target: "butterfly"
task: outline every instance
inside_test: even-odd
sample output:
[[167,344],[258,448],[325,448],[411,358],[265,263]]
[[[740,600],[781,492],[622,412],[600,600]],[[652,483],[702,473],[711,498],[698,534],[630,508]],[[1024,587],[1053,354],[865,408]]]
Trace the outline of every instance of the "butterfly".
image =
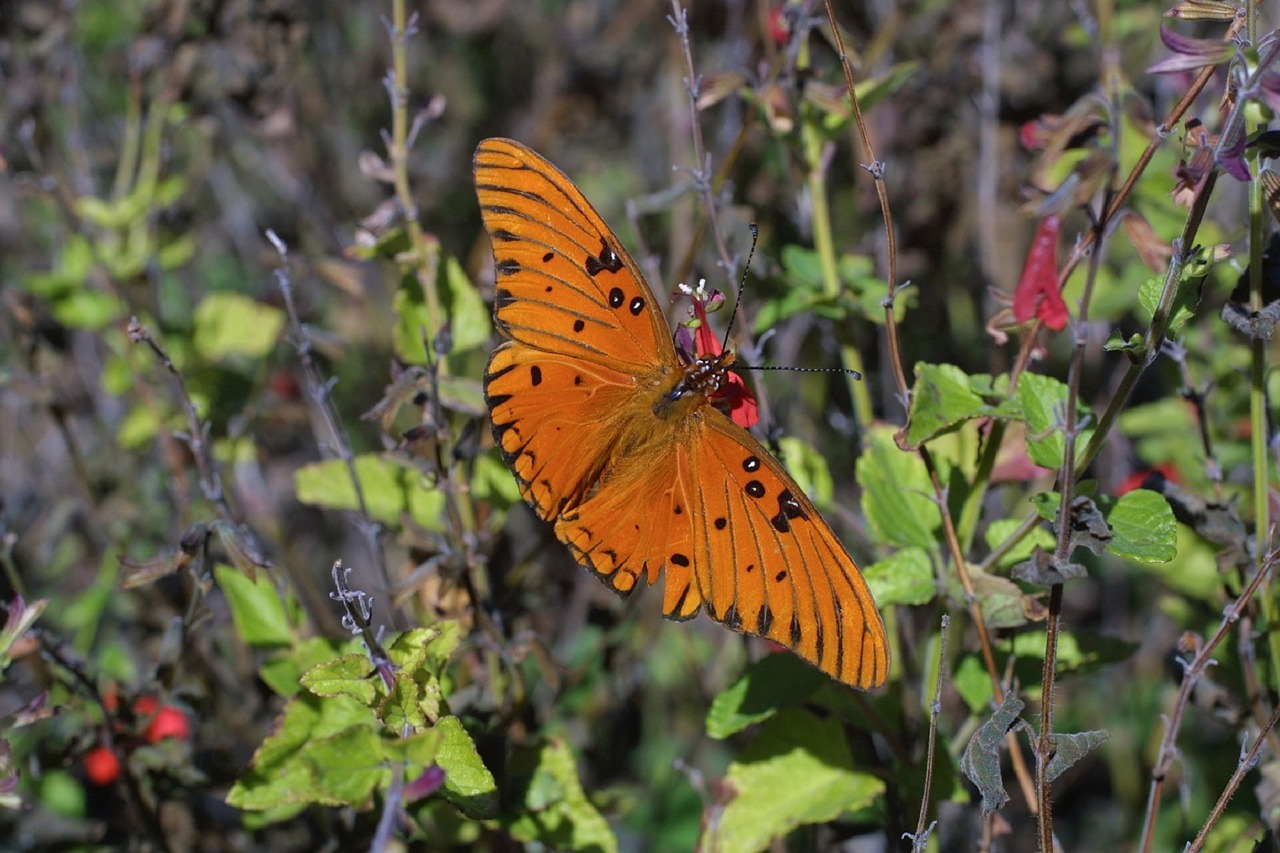
[[483,381],[495,442],[517,481],[521,495],[581,564],[622,595],[663,578],[663,615],[678,621],[702,611],[734,631],[774,640],[844,684],[865,689],[884,683],[890,661],[884,626],[859,569],[792,477],[766,449],[718,408],[731,382],[732,351],[692,356],[678,349],[657,298],[617,238],[568,177],[534,151],[513,140],[494,138],[480,142],[474,157],[474,177],[483,220],[491,239],[496,269],[494,321],[506,340],[492,352]]

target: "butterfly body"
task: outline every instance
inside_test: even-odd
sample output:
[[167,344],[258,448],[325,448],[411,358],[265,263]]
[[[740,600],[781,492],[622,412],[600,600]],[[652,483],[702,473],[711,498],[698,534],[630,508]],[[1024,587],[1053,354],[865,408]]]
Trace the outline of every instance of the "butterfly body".
[[670,619],[687,619],[702,610],[731,629],[773,639],[845,683],[865,688],[884,681],[889,658],[883,626],[858,568],[784,468],[751,435],[722,412],[734,357],[731,351],[691,357],[678,353],[659,305],[634,262],[570,180],[537,154],[510,139],[482,141],[475,158],[477,194],[495,254],[495,326],[510,339],[493,351],[484,379],[496,444],[515,475],[523,497],[581,563],[621,594],[663,579],[663,610]]

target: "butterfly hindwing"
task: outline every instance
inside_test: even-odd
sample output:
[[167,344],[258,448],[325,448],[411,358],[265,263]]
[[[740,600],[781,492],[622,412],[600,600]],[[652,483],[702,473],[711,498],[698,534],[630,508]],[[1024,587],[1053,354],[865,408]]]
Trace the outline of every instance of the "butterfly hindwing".
[[860,570],[807,497],[782,466],[748,433],[717,412],[708,412],[707,428],[697,443],[693,458],[695,571],[709,615],[732,629],[765,637],[781,644],[839,680],[864,689],[881,684],[887,676],[888,656],[884,627]]
[[486,401],[490,411],[495,441],[516,477],[523,497],[543,519],[554,521],[564,507],[575,505],[585,497],[609,463],[614,437],[620,430],[613,420],[621,417],[634,392],[630,377],[602,365],[534,349],[512,340],[494,350],[484,377]]
[[569,179],[541,156],[515,141],[496,138],[482,141],[475,154],[475,179],[483,220],[492,240],[496,272],[495,322],[508,336],[544,351],[564,354],[622,369],[675,365],[676,357],[662,310],[637,267],[613,233]]
[[562,515],[555,524],[556,536],[568,545],[576,560],[620,593],[628,594],[638,583],[653,584],[662,574],[665,616],[679,620],[694,617],[704,602],[693,572],[694,524],[688,455],[682,446],[661,455],[642,453],[620,459],[604,476],[595,493],[587,501]]

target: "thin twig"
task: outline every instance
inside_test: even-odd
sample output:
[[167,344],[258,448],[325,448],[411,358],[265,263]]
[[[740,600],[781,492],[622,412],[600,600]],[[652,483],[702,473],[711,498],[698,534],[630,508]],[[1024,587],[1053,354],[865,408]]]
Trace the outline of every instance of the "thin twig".
[[317,444],[344,462],[356,501],[356,526],[365,539],[369,558],[375,567],[383,589],[391,589],[381,541],[382,527],[372,518],[355,464],[355,456],[342,423],[332,404],[332,392],[336,379],[325,379],[314,357],[312,339],[297,310],[292,279],[289,270],[289,253],[287,244],[272,230],[268,228],[266,236],[278,253],[281,262],[273,273],[282,296],[289,321],[289,340],[297,353],[302,369],[303,380],[307,395],[328,432],[328,436],[317,436]]
[[1211,657],[1215,649],[1222,643],[1245,612],[1246,606],[1280,559],[1280,552],[1273,551],[1267,555],[1259,571],[1255,573],[1249,584],[1224,612],[1224,616],[1213,636],[1206,642],[1200,644],[1189,662],[1179,659],[1183,666],[1183,676],[1174,705],[1166,720],[1165,730],[1151,774],[1152,781],[1149,790],[1140,845],[1140,853],[1149,853],[1154,842],[1155,828],[1165,781],[1177,754],[1177,742],[1182,720],[1196,686],[1209,667],[1217,662]]
[[929,835],[937,821],[930,823],[927,830],[925,824],[928,816],[938,721],[941,713],[941,699],[942,687],[946,679],[947,663],[947,642],[949,634],[950,616],[944,613],[941,619],[938,660],[938,669],[934,696],[930,708],[930,718],[924,783],[919,814],[915,833],[911,837],[913,851],[920,853],[925,849]]
[[179,436],[190,448],[197,470],[203,494],[217,509],[220,516],[229,523],[235,524],[236,520],[226,500],[220,475],[212,453],[212,444],[209,437],[211,425],[202,420],[186,386],[184,378],[174,363],[145,326],[134,317],[127,326],[127,335],[133,344],[145,344],[165,370],[169,373],[188,424],[188,432]]
[[1195,853],[1202,849],[1209,833],[1223,814],[1228,803],[1238,789],[1248,772],[1258,763],[1260,750],[1268,738],[1270,733],[1280,719],[1280,707],[1277,707],[1262,727],[1250,748],[1242,757],[1205,823],[1195,838],[1186,849],[1186,853]]

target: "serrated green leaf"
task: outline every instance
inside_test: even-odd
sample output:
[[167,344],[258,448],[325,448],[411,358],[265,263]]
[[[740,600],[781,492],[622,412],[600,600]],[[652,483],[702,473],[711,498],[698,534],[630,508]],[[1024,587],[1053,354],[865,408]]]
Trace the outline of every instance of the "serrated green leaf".
[[348,805],[356,808],[367,807],[374,788],[382,781],[389,781],[390,772],[379,736],[366,725],[355,725],[331,735],[311,739],[301,751],[311,772],[314,801],[327,805]]
[[[911,404],[906,431],[906,442],[910,448],[917,448],[931,438],[956,426],[966,420],[993,414],[994,410],[974,389],[973,380],[958,367],[948,364],[918,363],[915,367],[915,381],[911,397]],[[980,381],[989,382],[989,377],[982,377]]]
[[495,814],[499,803],[496,781],[482,761],[471,738],[457,717],[446,716],[437,721],[432,730],[439,732],[442,739],[433,761],[446,771],[445,783],[440,793],[470,818],[477,820],[491,819]]
[[266,573],[260,574],[256,581],[229,566],[218,564],[214,570],[215,580],[226,597],[237,632],[245,643],[255,648],[268,649],[290,646],[292,640],[292,631],[284,604],[272,578]]
[[374,720],[366,707],[346,697],[321,699],[310,694],[303,694],[287,703],[272,732],[258,748],[249,767],[228,793],[226,801],[231,805],[245,810],[262,811],[318,801],[311,764],[305,754],[306,745],[316,739],[335,734],[354,725],[373,726]]
[[[1019,380],[1016,396],[1025,416],[1027,425],[1026,434],[1028,456],[1037,464],[1047,468],[1059,469],[1062,464],[1065,447],[1065,436],[1063,430],[1066,422],[1067,386],[1054,378],[1038,374],[1024,373]],[[1081,429],[1076,442],[1077,451],[1087,445],[1093,433],[1093,428]]]
[[416,672],[427,656],[427,646],[441,634],[439,627],[431,627],[412,629],[397,636],[387,648],[387,655],[394,665],[403,671],[410,673]]
[[316,665],[302,675],[301,684],[316,695],[324,697],[347,696],[365,705],[371,705],[377,693],[376,679],[371,678],[373,667],[368,657],[360,654],[349,654]]
[[[559,740],[552,740],[540,747],[517,749],[507,765],[513,788],[511,802],[519,811],[500,819],[513,837],[520,841],[537,842],[557,850],[614,853],[618,850],[617,841],[608,824],[587,798],[580,783],[572,755],[567,745]],[[450,783],[446,774],[446,790]]]
[[[1199,303],[1203,287],[1203,275],[1192,276],[1183,275],[1177,283],[1166,327],[1166,334],[1171,337],[1176,336],[1186,322],[1192,318]],[[1149,323],[1152,319],[1165,286],[1164,276],[1156,276],[1147,279],[1140,287],[1138,295],[1139,304],[1143,310],[1142,317]]]
[[300,642],[286,652],[278,652],[267,659],[260,669],[259,674],[267,685],[279,695],[288,698],[295,696],[301,688],[302,674],[320,664],[338,657],[342,652],[358,653],[357,648],[363,649],[358,638],[349,641],[341,647],[324,637],[312,637]]
[[[375,454],[357,456],[354,462],[370,515],[376,520],[398,527],[401,523],[401,512],[408,512],[415,521],[432,530],[441,530],[444,496],[440,491],[431,487],[420,474]],[[304,466],[295,473],[295,488],[299,502],[333,509],[357,510],[358,503],[346,464],[341,460],[333,459]]]
[[760,732],[728,768],[724,784],[737,793],[725,807],[717,824],[702,838],[702,848],[717,853],[747,853],[765,849],[801,825],[830,822],[847,810],[867,807],[886,790],[884,782],[870,774],[856,771],[841,722],[833,716],[820,717],[798,706],[783,710],[762,725]]
[[277,345],[284,322],[284,315],[280,310],[236,293],[221,292],[209,294],[197,305],[194,315],[194,345],[197,352],[210,361],[218,361],[240,357],[259,359],[270,353]]
[[878,607],[882,609],[894,605],[916,605],[928,603],[937,595],[937,586],[928,552],[924,548],[906,547],[883,559],[869,565],[863,569],[863,574]]
[[935,544],[935,532],[940,525],[939,511],[932,498],[932,487],[923,463],[917,455],[900,450],[894,441],[894,430],[886,426],[874,426],[867,432],[867,448],[857,464],[856,478],[863,490],[862,501],[863,512],[878,541],[903,547],[912,546],[928,549]]
[[396,679],[392,690],[380,704],[377,715],[391,731],[398,736],[405,733],[421,730],[427,725],[427,718],[420,704],[421,696],[421,686],[412,678],[403,676]]
[[751,664],[743,675],[728,688],[716,696],[708,712],[706,724],[708,737],[722,739],[769,718],[781,710],[806,700],[829,679],[824,674],[792,654],[780,653],[767,656]]
[[1177,539],[1176,522],[1169,504],[1159,493],[1145,489],[1133,489],[1114,502],[1100,500],[1113,536],[1107,549],[1120,556],[1144,562],[1167,562],[1177,556]]

